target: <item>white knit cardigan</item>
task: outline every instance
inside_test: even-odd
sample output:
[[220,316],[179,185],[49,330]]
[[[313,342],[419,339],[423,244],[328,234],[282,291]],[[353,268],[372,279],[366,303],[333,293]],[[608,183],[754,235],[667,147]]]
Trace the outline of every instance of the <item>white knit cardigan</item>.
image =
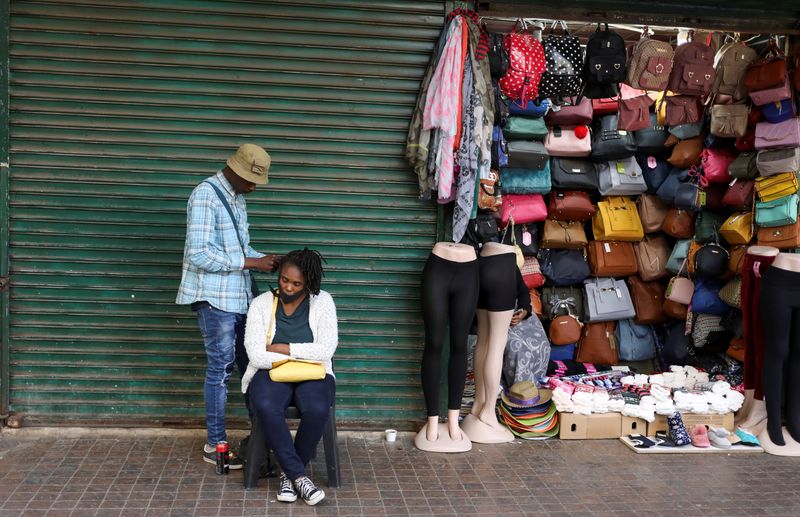
[[[269,291],[254,299],[250,306],[247,316],[244,344],[249,358],[249,364],[241,382],[242,392],[246,393],[250,382],[258,370],[271,368],[274,361],[279,361],[288,357],[318,361],[322,362],[328,374],[333,375],[332,358],[338,344],[338,325],[335,305],[330,293],[321,290],[319,295],[310,295],[309,306],[309,324],[313,337],[313,343],[290,343],[290,356],[278,353],[266,351],[267,335],[272,317],[273,293]],[[268,340],[271,341],[276,331],[274,326]]]

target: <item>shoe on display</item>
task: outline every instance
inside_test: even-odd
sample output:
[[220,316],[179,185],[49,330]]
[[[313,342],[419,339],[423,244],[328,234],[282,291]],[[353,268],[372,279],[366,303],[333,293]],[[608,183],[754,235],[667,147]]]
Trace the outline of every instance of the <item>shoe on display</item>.
[[710,446],[710,443],[706,426],[700,424],[696,424],[693,428],[691,432],[691,444],[696,447],[702,448],[706,448]]

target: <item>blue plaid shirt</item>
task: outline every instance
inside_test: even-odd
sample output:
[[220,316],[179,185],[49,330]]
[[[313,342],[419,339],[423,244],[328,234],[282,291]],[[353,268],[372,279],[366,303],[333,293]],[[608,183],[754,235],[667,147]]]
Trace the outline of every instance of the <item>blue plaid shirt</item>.
[[[187,227],[182,269],[182,278],[176,300],[176,304],[189,304],[199,301],[206,301],[216,308],[228,312],[246,314],[251,298],[249,271],[243,269],[245,257],[228,213],[211,186],[203,182],[194,189],[189,199],[187,209]],[[249,244],[249,236],[246,206],[244,195],[235,193],[232,186],[221,171],[207,179],[222,189],[235,216],[248,259],[265,256],[255,251]]]

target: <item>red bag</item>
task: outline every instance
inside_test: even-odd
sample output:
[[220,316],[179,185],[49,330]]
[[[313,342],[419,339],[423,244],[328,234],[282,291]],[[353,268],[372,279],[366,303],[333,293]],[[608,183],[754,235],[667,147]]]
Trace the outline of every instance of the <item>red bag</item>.
[[602,115],[618,113],[617,112],[619,108],[618,102],[618,98],[605,98],[601,99],[592,99],[592,106],[594,115]]
[[715,81],[714,57],[716,52],[707,45],[694,41],[690,41],[677,47],[674,54],[673,63],[673,68],[670,75],[668,90],[680,95],[706,96],[710,91]]
[[540,269],[538,261],[535,257],[526,257],[523,265],[520,269],[525,285],[530,289],[534,289],[542,286],[545,282],[545,278]]
[[706,184],[711,183],[728,183],[731,179],[728,170],[730,163],[735,159],[735,155],[730,151],[724,148],[704,148],[701,154],[701,162],[703,169],[703,180]]
[[754,180],[736,179],[728,188],[722,201],[725,206],[738,211],[746,211],[752,208],[754,189]]
[[653,104],[653,100],[647,95],[644,95],[631,98],[619,100],[619,111],[618,128],[629,131],[636,131],[650,127],[650,114],[649,107]]
[[750,128],[745,135],[736,139],[735,144],[736,149],[741,152],[751,151],[755,150],[755,128]]
[[519,105],[526,106],[527,102],[538,97],[538,89],[541,78],[546,69],[546,62],[542,44],[530,34],[518,33],[516,25],[512,33],[505,36],[504,45],[509,55],[509,67],[506,73],[499,81],[499,85],[503,93],[512,100],[517,101]]
[[513,217],[515,223],[520,224],[543,221],[547,218],[547,209],[542,195],[536,194],[508,194],[502,196],[502,207],[501,226],[505,227]]

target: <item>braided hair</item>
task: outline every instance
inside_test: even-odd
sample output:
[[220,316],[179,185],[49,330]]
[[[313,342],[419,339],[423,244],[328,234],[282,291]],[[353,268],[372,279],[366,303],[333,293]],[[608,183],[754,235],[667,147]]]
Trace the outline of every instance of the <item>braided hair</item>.
[[306,288],[310,292],[315,295],[319,294],[321,287],[321,282],[324,272],[322,264],[327,262],[318,251],[305,248],[302,250],[295,250],[288,253],[281,259],[280,265],[281,271],[285,265],[293,265],[299,269],[305,278]]

